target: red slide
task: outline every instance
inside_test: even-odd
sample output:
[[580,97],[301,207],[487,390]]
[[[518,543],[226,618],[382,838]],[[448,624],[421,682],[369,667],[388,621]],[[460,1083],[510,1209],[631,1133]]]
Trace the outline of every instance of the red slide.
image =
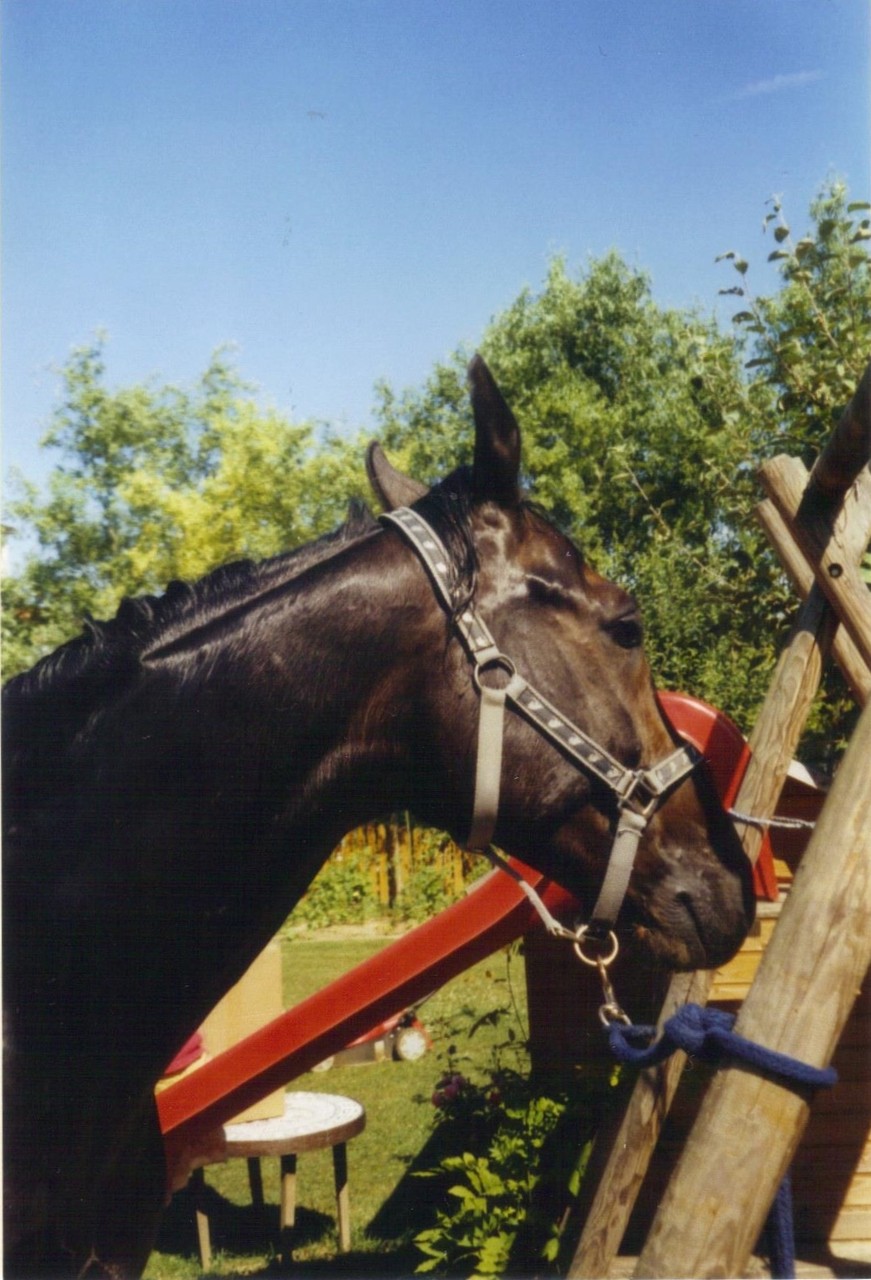
[[[533,908],[514,880],[500,871],[483,877],[464,899],[400,938],[361,965],[158,1094],[157,1103],[170,1164],[175,1152],[196,1147],[199,1136],[222,1124],[275,1089],[280,1088],[370,1030],[374,1025],[419,1001],[459,973],[521,936],[538,921]],[[734,724],[712,707],[681,694],[662,694],[662,706],[675,726],[705,754],[725,804],[732,803],[750,754]],[[568,920],[580,910],[574,897],[515,859],[512,864],[539,893],[553,914]],[[757,891],[766,897],[776,893],[769,850],[757,865]]]
[[[196,1145],[196,1135],[222,1124],[271,1091],[284,1085],[342,1048],[382,1020],[415,1003],[473,964],[524,934],[537,918],[533,908],[513,879],[498,870],[482,878],[463,899],[392,943],[368,960],[162,1092],[156,1100],[167,1147]],[[516,860],[513,864],[537,890],[553,913],[561,914],[578,907],[573,897]]]

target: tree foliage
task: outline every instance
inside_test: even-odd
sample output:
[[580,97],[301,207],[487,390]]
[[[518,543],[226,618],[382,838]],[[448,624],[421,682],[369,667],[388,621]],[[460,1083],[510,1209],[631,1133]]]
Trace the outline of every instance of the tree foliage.
[[[562,259],[555,259],[539,292],[527,289],[488,326],[479,344],[524,427],[525,463],[533,499],[579,541],[595,567],[633,588],[645,608],[650,656],[658,683],[706,696],[748,728],[767,684],[795,602],[754,519],[757,467],[764,458],[786,451],[812,462],[859,379],[871,348],[871,275],[864,243],[870,236],[867,204],[849,203],[844,187],[833,183],[814,201],[807,232],[795,236],[778,201],[772,202],[764,222],[781,286],[769,296],[752,294],[749,260],[733,250],[720,256],[737,279],[720,291],[740,306],[726,332],[710,315],[658,306],[647,277],[612,252],[573,276]],[[145,387],[108,391],[100,342],[73,354],[64,372],[64,398],[44,443],[60,456],[45,497],[25,485],[8,518],[38,545],[21,572],[6,580],[6,670],[26,664],[78,629],[83,613],[110,614],[123,594],[159,589],[171,577],[194,577],[220,562],[243,555],[262,556],[294,545],[339,522],[349,495],[364,492],[359,445],[263,411],[220,352],[193,391]],[[437,478],[470,455],[472,436],[465,382],[467,349],[434,366],[423,387],[400,394],[384,383],[379,387],[378,434],[397,465],[425,481]],[[825,757],[849,726],[842,689],[833,680],[814,719],[814,754]]]
[[107,389],[102,342],[75,351],[63,372],[64,396],[43,443],[59,455],[44,496],[24,481],[7,514],[12,525],[31,536],[37,547],[21,571],[5,580],[4,651],[7,673],[27,665],[79,630],[84,615],[110,616],[123,596],[161,590],[173,578],[193,579],[219,564],[245,556],[259,558],[290,548],[335,526],[342,519],[348,497],[366,491],[357,453],[351,461],[346,444],[328,435],[319,439],[312,424],[293,424],[275,412],[261,410],[222,352],[217,353],[194,389],[135,387],[114,391]]

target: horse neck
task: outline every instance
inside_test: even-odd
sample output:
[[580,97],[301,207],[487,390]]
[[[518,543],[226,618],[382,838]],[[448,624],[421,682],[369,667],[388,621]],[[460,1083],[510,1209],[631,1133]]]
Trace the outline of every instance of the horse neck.
[[[333,847],[348,830],[401,806],[415,808],[420,775],[412,760],[420,686],[428,669],[420,654],[444,649],[444,618],[416,564],[401,554],[394,539],[378,538],[353,547],[314,569],[292,590],[234,621],[228,633],[185,653],[178,648],[144,672],[142,689],[106,722],[106,739],[100,747],[101,790],[121,798],[114,842],[105,821],[100,832],[131,902],[132,927],[141,932],[144,946],[168,928],[186,932],[185,959],[197,972],[188,987],[198,989],[197,1016],[238,976],[283,921]],[[165,885],[151,919],[145,913],[154,891],[136,886],[152,871],[156,855],[167,858],[166,881],[180,885],[177,904]],[[164,946],[161,960],[167,982],[177,980],[180,959]],[[132,783],[136,799],[124,822],[124,793]]]
[[[258,720],[271,722],[279,754],[287,769],[285,819],[314,836],[323,822],[322,838],[334,841],[351,827],[393,807],[414,807],[414,779],[409,776],[410,754],[424,653],[440,644],[445,621],[417,567],[400,554],[392,540],[378,538],[352,548],[315,569],[267,620],[241,679],[243,687],[256,693]],[[268,654],[269,670],[264,671],[263,654]]]

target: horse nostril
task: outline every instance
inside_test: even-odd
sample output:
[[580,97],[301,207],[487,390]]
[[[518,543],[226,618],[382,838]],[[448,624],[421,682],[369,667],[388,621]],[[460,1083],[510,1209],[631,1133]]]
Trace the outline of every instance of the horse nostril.
[[690,892],[686,890],[678,890],[675,894],[675,900],[685,909],[697,931],[700,929],[700,922],[697,915],[694,898]]

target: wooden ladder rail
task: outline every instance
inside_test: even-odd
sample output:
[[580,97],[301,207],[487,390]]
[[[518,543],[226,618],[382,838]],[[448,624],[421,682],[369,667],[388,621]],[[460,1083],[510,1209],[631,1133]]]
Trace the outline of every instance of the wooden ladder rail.
[[[772,814],[821,678],[823,664],[831,648],[861,706],[871,690],[871,660],[838,625],[838,617],[804,557],[795,529],[810,511],[818,538],[827,525],[833,532],[839,552],[852,570],[867,546],[871,527],[871,481],[866,466],[871,446],[871,365],[804,487],[814,497],[801,513],[779,491],[778,468],[769,466],[762,479],[772,496],[760,505],[758,516],[795,584],[806,597],[780,659],[750,739],[753,755],[736,801],[736,808],[764,817]],[[596,1280],[607,1275],[618,1250],[679,1081],[686,1057],[680,1052],[659,1067],[642,1072],[622,1116],[599,1138],[588,1175],[598,1179],[568,1275]],[[660,1014],[660,1025],[686,1002],[706,1003],[713,975],[703,971],[673,977]],[[762,837],[757,830],[745,827],[743,843],[750,860],[757,860]],[[828,575],[836,599],[843,574]]]

